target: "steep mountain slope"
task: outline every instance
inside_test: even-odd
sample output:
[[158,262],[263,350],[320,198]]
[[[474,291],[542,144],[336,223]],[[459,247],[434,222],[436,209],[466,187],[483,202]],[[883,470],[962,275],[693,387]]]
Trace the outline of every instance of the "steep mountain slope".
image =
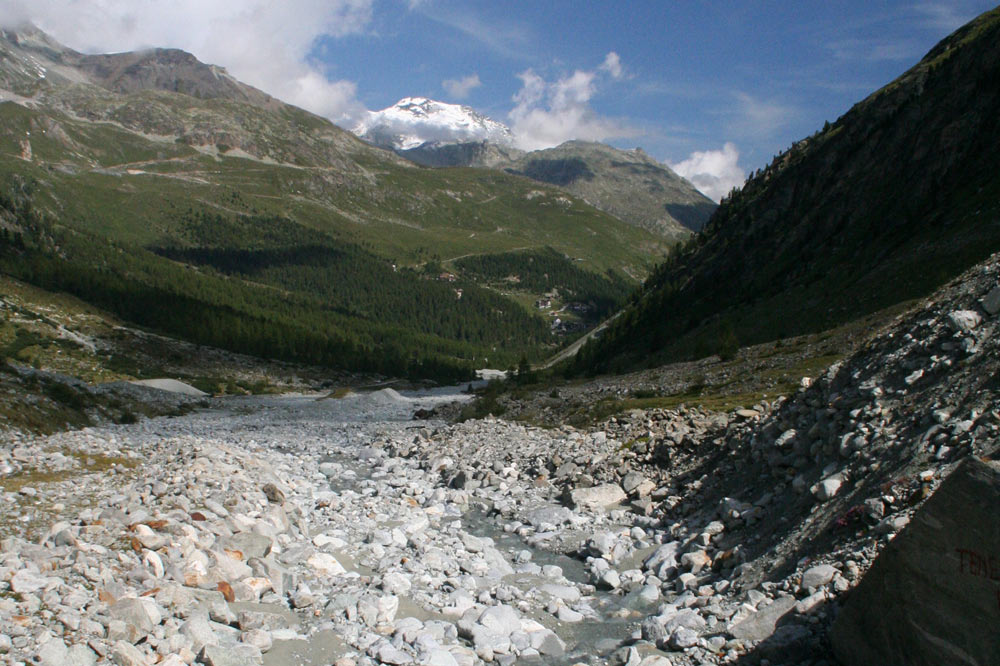
[[993,10],[971,22],[933,48],[919,64],[851,109],[835,123],[794,145],[720,206],[702,233],[685,249],[655,271],[637,300],[598,342],[584,349],[576,363],[578,370],[601,371],[730,349],[738,342],[753,343],[826,328],[893,303],[923,295],[1000,246],[1000,122],[1000,10]]
[[689,230],[699,231],[717,207],[715,203],[699,192],[687,181],[639,149],[624,151],[596,142],[570,141],[554,148],[527,153],[508,167],[508,171],[556,185],[621,219],[671,239],[686,238]]
[[523,156],[524,152],[515,148],[483,140],[456,143],[438,142],[428,142],[407,150],[395,150],[398,154],[417,164],[433,167],[481,167],[502,169],[507,167],[515,161]]
[[366,141],[391,150],[418,164],[435,167],[465,166],[501,169],[560,187],[625,222],[645,229],[672,242],[688,237],[691,231],[699,231],[716,207],[715,203],[696,190],[690,183],[640,150],[624,151],[596,142],[570,141],[553,148],[525,153],[515,148],[509,128],[467,107],[421,98],[405,98],[394,105],[374,113],[352,130]]
[[177,50],[90,57],[65,49],[34,28],[0,34],[0,224],[5,230],[2,270],[47,288],[68,290],[127,319],[200,342],[299,361],[394,373],[429,374],[435,362],[457,367],[488,353],[500,364],[557,341],[538,314],[459,275],[454,285],[430,269],[459,256],[551,247],[602,281],[607,270],[624,280],[641,278],[667,248],[663,241],[551,188],[508,174],[461,169],[429,170],[369,145],[326,120],[280,102]]

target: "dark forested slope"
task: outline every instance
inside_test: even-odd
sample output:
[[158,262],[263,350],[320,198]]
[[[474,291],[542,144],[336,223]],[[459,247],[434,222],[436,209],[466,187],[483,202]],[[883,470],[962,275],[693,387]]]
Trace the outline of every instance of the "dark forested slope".
[[577,371],[608,371],[727,349],[737,343],[750,343],[823,329],[898,302],[923,295],[1000,247],[1000,10],[993,10],[974,20],[938,44],[917,65],[858,104],[837,121],[791,147],[724,201],[701,234],[653,273],[631,305],[600,340],[586,347],[575,361]]

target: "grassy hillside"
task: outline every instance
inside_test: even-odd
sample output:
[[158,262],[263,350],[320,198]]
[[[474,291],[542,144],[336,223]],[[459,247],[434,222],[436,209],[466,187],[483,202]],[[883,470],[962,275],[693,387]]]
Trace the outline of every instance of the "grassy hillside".
[[[430,269],[462,258],[550,248],[599,281],[611,270],[624,281],[640,281],[666,252],[667,242],[601,212],[555,188],[502,172],[421,168],[363,142],[321,118],[269,97],[178,51],[155,51],[118,57],[90,57],[6,32],[0,35],[0,83],[32,103],[0,102],[0,226],[8,231],[0,265],[4,272],[38,286],[70,292],[127,320],[191,340],[258,355],[342,368],[448,379],[467,376],[471,365],[508,364],[524,354],[534,357],[562,343],[536,311],[490,288],[472,272],[451,283]],[[48,77],[32,78],[35,65],[48,67]]]
[[689,238],[692,231],[700,230],[716,207],[715,203],[696,190],[692,184],[640,150],[620,150],[604,144],[584,141],[568,141],[554,148],[524,152],[483,141],[457,144],[427,144],[398,153],[417,163],[435,167],[459,165],[498,169],[556,186],[629,224],[648,230],[656,236],[674,242]]
[[[62,221],[139,244],[157,243],[173,234],[177,211],[199,206],[238,213],[286,215],[335,237],[365,245],[381,255],[405,264],[421,263],[430,257],[445,259],[473,252],[483,253],[549,245],[582,260],[584,267],[601,272],[611,267],[631,275],[644,275],[666,248],[666,243],[548,187],[506,174],[466,169],[431,170],[408,166],[375,148],[356,156],[351,172],[328,166],[302,167],[287,163],[275,164],[240,156],[206,154],[183,143],[158,141],[111,124],[84,122],[53,112],[43,112],[7,102],[0,104],[0,169],[32,176],[39,184],[39,204]],[[22,160],[26,146],[30,146],[30,161]],[[144,224],[134,224],[140,215]]]

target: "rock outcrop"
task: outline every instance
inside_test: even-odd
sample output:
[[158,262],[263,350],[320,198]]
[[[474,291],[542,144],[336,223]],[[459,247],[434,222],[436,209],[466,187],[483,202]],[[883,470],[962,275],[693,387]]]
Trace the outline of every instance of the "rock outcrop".
[[832,647],[843,664],[884,664],[888,666],[914,666],[953,663],[987,666],[1000,663],[1000,633],[991,628],[1000,614],[1000,520],[996,519],[1000,500],[1000,464],[972,458],[960,465],[915,515],[904,530],[884,550],[850,596],[832,629]]

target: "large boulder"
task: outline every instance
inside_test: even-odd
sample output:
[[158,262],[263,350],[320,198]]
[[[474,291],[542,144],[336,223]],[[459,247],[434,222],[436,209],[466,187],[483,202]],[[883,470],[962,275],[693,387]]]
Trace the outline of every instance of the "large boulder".
[[596,510],[618,505],[628,497],[620,486],[616,484],[607,484],[593,487],[579,488],[574,489],[569,492],[569,501],[572,506],[579,509]]
[[956,469],[881,554],[853,592],[831,631],[834,653],[843,664],[879,664],[885,666],[956,664],[983,666],[1000,664],[1000,631],[995,630],[1000,613],[1000,519],[996,513],[1000,503],[1000,463],[969,459]]

